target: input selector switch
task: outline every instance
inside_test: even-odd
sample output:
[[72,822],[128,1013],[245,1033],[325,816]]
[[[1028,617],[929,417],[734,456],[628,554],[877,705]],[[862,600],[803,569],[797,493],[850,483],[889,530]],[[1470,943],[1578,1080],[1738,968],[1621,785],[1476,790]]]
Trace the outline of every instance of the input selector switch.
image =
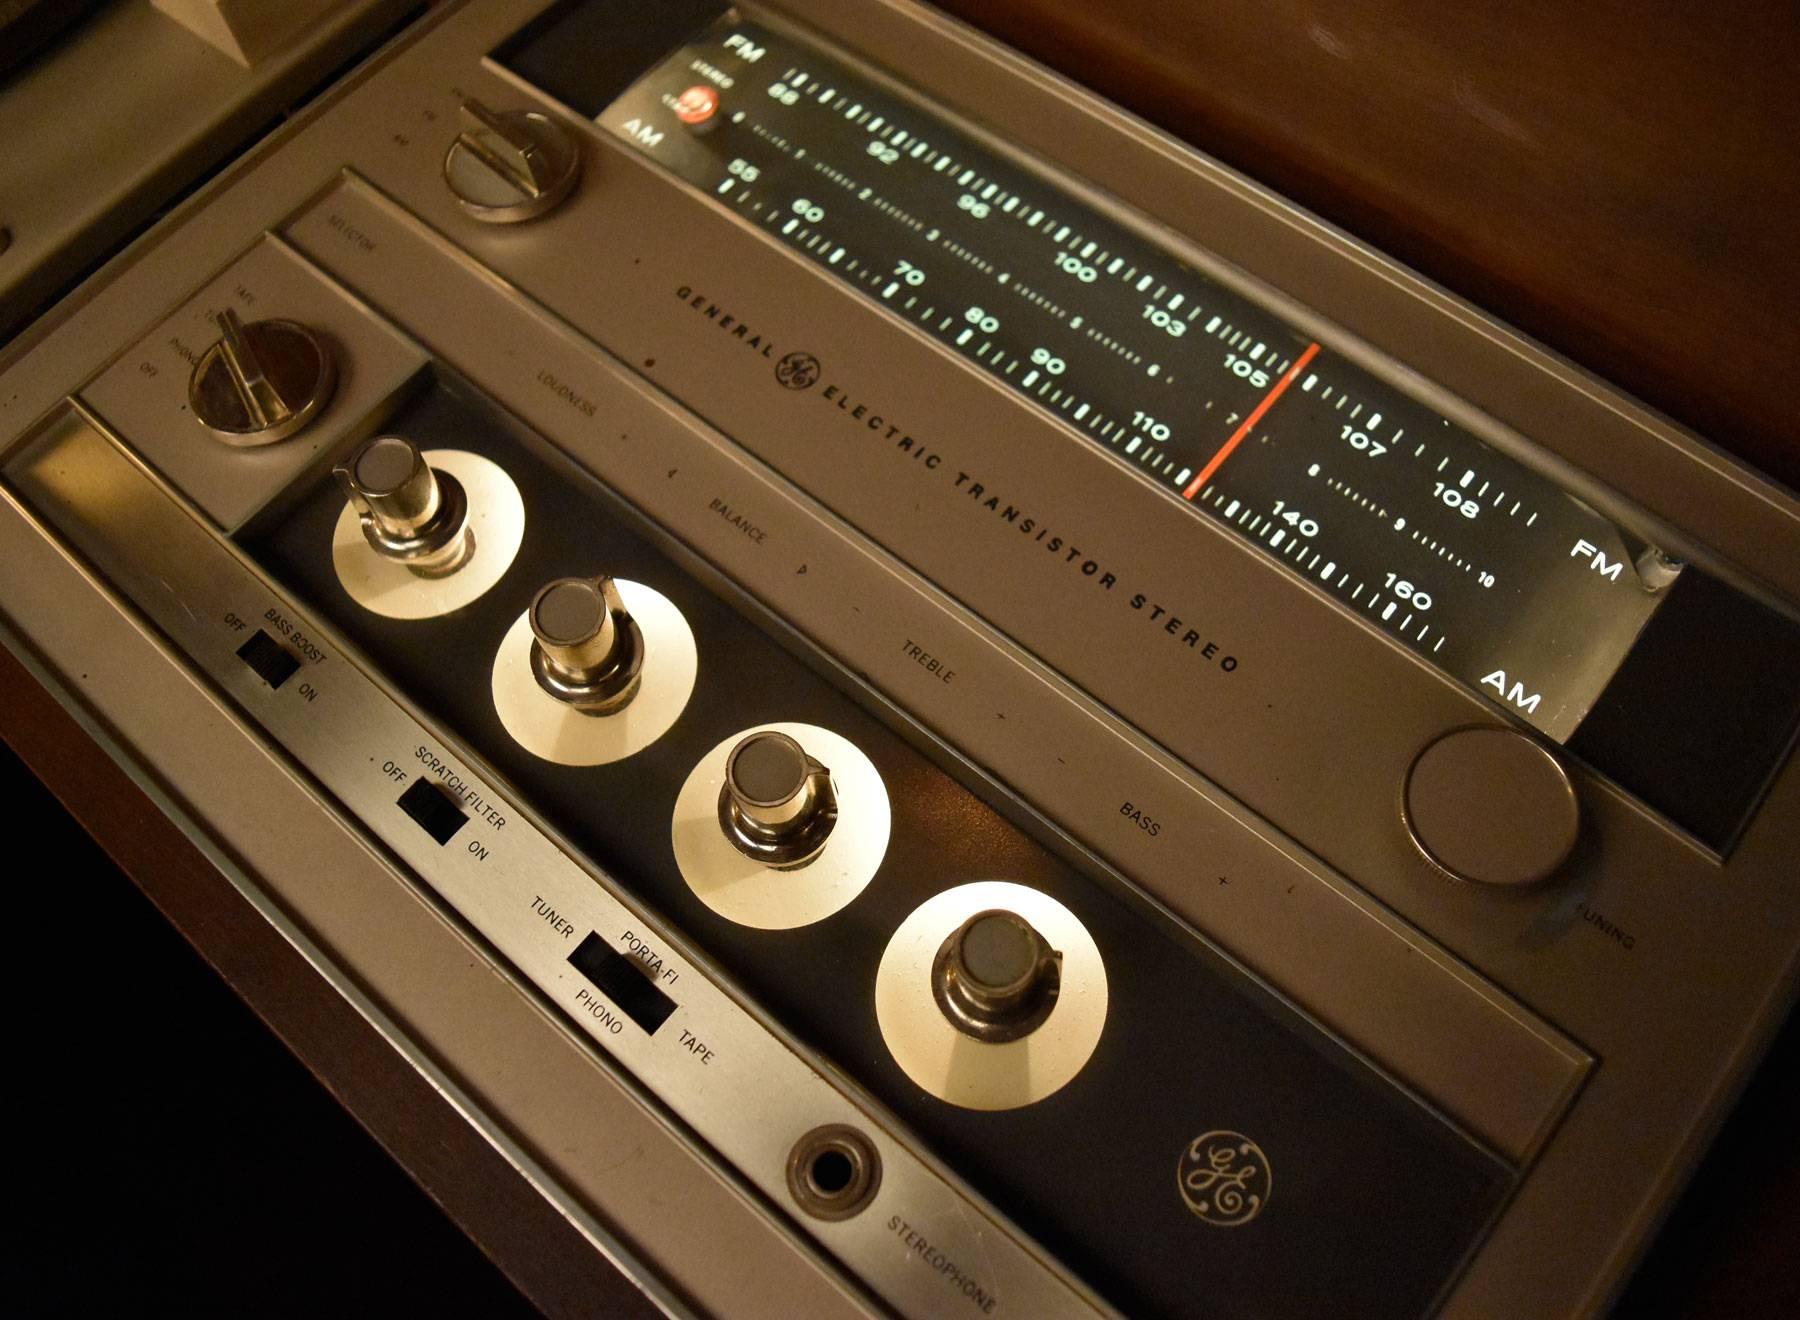
[[276,319],[245,323],[228,307],[213,319],[221,337],[202,354],[189,379],[188,399],[191,412],[216,439],[235,447],[254,447],[275,443],[302,429],[322,411],[336,389],[335,363],[325,343],[308,328],[292,321]]
[[830,770],[806,752],[792,736],[766,729],[743,738],[729,753],[718,801],[719,823],[730,843],[744,855],[775,869],[794,869],[818,857],[838,820],[838,798]]
[[532,640],[530,667],[539,687],[554,698],[585,714],[604,717],[622,709],[636,697],[642,681],[645,648],[642,632],[625,607],[614,579],[605,575],[592,579],[568,577],[548,584],[535,596],[527,613]]
[[1047,1020],[1060,992],[1062,957],[1029,922],[1014,912],[991,908],[971,916],[946,939],[934,959],[931,975],[934,1000],[954,1027],[966,1035],[988,1043],[1011,1042],[1029,1034]]
[[364,537],[377,554],[401,564],[422,577],[443,577],[463,566],[474,552],[474,536],[470,527],[468,498],[462,484],[447,472],[433,470],[413,441],[391,435],[372,438],[333,470],[357,513]]

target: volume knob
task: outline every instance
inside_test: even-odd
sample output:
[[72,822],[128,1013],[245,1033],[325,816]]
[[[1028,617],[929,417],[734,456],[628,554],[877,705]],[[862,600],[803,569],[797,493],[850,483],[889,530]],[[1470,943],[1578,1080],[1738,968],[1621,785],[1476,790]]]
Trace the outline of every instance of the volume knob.
[[1004,909],[990,909],[972,915],[944,941],[932,966],[932,992],[941,1011],[960,1032],[987,1043],[1000,1043],[1020,1039],[1046,1021],[1060,992],[1062,956],[1022,917]]
[[837,822],[838,796],[829,769],[807,754],[795,739],[779,732],[765,731],[746,736],[728,754],[718,807],[720,823],[729,841],[742,853],[775,869],[795,869],[818,857]]
[[335,366],[330,352],[313,332],[293,321],[272,319],[245,324],[229,307],[213,318],[221,338],[202,354],[189,379],[189,405],[196,418],[218,439],[237,448],[267,445],[290,436],[308,424],[327,404],[335,387]]
[[481,222],[503,224],[529,220],[553,208],[571,192],[580,175],[581,158],[575,139],[564,127],[537,111],[495,112],[473,98],[461,105],[462,131],[447,150],[443,169],[446,183],[464,209]]
[[531,667],[538,684],[551,695],[586,714],[609,715],[623,708],[636,696],[641,682],[644,648],[641,631],[624,606],[613,578],[603,575],[595,579],[563,578],[546,585],[534,598],[527,615],[532,636]]
[[474,551],[474,536],[469,526],[467,497],[461,484],[449,473],[433,471],[414,442],[391,434],[369,440],[333,471],[357,511],[363,534],[375,552],[405,565],[420,576],[442,577],[461,567]]

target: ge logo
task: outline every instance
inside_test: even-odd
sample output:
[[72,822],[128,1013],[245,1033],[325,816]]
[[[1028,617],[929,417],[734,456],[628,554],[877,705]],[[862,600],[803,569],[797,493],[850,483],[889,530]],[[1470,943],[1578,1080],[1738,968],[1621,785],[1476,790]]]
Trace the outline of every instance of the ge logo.
[[1269,1202],[1273,1176],[1267,1158],[1256,1144],[1239,1133],[1220,1130],[1205,1133],[1190,1144],[1178,1163],[1178,1188],[1187,1207],[1200,1219],[1215,1226],[1238,1227],[1254,1219]]
[[778,382],[786,388],[793,390],[808,389],[818,381],[822,370],[819,361],[811,354],[800,352],[792,352],[783,357],[777,364],[775,371]]

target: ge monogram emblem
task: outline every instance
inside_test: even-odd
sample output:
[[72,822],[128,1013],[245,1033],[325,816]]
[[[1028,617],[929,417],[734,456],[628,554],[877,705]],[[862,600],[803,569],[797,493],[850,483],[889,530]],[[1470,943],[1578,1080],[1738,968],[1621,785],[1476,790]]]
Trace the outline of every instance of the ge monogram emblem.
[[776,365],[775,374],[780,384],[791,390],[801,390],[809,388],[819,379],[821,368],[819,361],[811,354],[800,352],[793,352],[784,356]]
[[1266,1156],[1256,1144],[1240,1133],[1218,1130],[1198,1136],[1183,1153],[1178,1165],[1178,1186],[1184,1202],[1193,1213],[1208,1224],[1224,1227],[1238,1227],[1255,1218],[1268,1203],[1272,1184],[1271,1168]]

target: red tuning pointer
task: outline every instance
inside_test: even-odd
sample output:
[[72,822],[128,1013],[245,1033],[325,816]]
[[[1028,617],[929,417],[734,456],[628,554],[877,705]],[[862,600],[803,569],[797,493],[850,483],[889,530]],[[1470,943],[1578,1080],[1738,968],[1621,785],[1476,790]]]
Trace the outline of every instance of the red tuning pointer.
[[1292,382],[1319,351],[1321,345],[1312,341],[1225,443],[1205,465],[1182,492],[1184,497],[1191,501],[1287,389]]

